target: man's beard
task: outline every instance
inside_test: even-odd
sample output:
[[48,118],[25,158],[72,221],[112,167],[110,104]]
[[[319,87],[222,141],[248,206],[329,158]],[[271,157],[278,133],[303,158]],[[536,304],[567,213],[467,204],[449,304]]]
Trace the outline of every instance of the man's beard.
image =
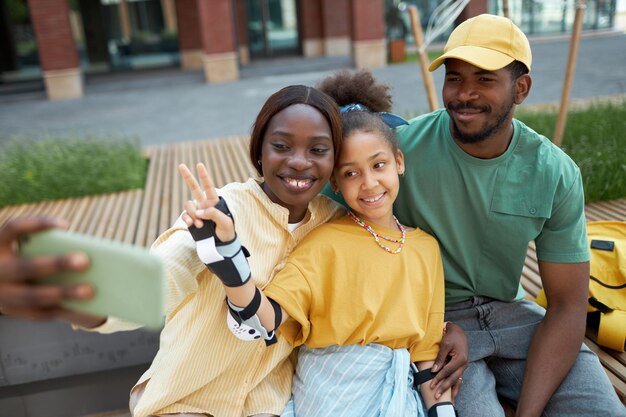
[[[513,110],[514,102],[512,99],[511,101],[502,112],[495,115],[496,117],[495,123],[486,125],[482,130],[472,134],[463,133],[458,127],[453,117],[451,117],[453,137],[463,144],[472,144],[480,142],[486,139],[503,127]],[[448,111],[452,110],[456,112],[462,111],[468,109],[479,109],[480,111],[487,112],[489,111],[489,107],[481,107],[466,103],[460,103],[456,105],[448,104]]]

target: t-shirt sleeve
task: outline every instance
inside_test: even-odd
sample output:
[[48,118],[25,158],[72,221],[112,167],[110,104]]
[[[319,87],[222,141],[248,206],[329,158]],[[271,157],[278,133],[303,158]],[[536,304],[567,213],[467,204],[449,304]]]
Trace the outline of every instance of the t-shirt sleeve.
[[264,290],[265,295],[275,301],[289,314],[289,318],[279,327],[279,332],[291,345],[296,346],[304,344],[308,338],[310,333],[310,326],[309,315],[311,300],[311,290],[309,284],[300,270],[294,263],[288,262],[284,268],[276,274],[276,275]]
[[412,362],[427,361],[434,360],[438,354],[443,333],[443,328],[445,305],[445,283],[444,279],[442,259],[439,251],[437,251],[437,256],[433,263],[431,278],[433,281],[433,290],[430,298],[431,302],[426,325],[424,337],[418,339],[409,346],[409,350]]
[[574,263],[588,261],[590,257],[587,243],[586,222],[584,211],[584,195],[581,175],[577,168],[574,180],[562,199],[556,203],[551,216],[545,223],[540,235],[536,239],[537,257],[540,261],[563,263]]

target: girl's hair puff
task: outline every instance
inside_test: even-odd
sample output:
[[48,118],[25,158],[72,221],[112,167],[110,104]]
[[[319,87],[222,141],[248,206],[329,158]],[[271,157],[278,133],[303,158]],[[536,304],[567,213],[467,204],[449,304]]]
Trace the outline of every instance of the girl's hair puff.
[[343,136],[347,137],[356,132],[380,133],[391,146],[394,153],[400,149],[394,131],[382,119],[377,112],[390,112],[392,108],[392,102],[389,85],[377,82],[370,71],[364,70],[354,72],[347,70],[342,70],[322,80],[316,87],[334,99],[340,107],[352,104],[360,104],[366,107],[370,111],[348,111],[341,114],[343,122]]

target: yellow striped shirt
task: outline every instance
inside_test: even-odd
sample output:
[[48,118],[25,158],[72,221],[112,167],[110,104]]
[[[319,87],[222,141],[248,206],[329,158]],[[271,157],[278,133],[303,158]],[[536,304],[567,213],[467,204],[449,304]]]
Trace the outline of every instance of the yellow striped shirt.
[[[289,358],[292,348],[281,336],[276,344],[267,347],[262,340],[252,341],[241,341],[231,334],[226,325],[225,294],[221,283],[196,256],[195,243],[181,219],[155,241],[152,249],[164,259],[168,277],[168,292],[166,324],[160,335],[160,348],[150,367],[136,384],[149,380],[142,397],[134,411],[134,417],[145,417],[151,414],[188,412],[207,413],[217,417],[239,417],[262,413],[280,414],[290,396],[293,368]],[[253,279],[259,287],[264,288],[278,271],[284,267],[287,256],[304,236],[317,226],[343,214],[343,209],[326,197],[318,196],[309,205],[309,210],[303,224],[291,233],[288,229],[288,210],[271,202],[254,178],[244,183],[230,184],[218,191],[227,201],[234,218],[237,232],[242,243],[252,253],[249,259]]]

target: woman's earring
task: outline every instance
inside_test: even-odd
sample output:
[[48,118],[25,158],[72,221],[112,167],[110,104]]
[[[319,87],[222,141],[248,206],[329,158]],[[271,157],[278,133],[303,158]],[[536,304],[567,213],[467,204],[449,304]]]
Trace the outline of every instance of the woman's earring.
[[400,177],[404,177],[404,171],[399,171],[398,174]]
[[258,160],[257,161],[258,166],[261,166],[262,164],[260,159]]

